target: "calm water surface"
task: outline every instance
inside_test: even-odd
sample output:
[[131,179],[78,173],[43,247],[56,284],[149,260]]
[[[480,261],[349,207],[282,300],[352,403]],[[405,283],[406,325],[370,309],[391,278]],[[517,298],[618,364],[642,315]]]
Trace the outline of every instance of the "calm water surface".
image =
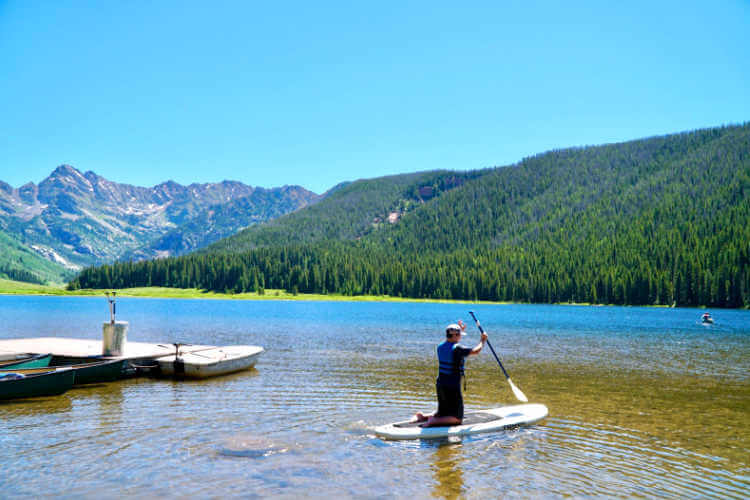
[[[128,340],[222,345],[255,344],[267,350],[253,371],[198,382],[140,379],[74,389],[62,396],[0,405],[0,485],[3,498],[48,497],[241,497],[474,498],[590,496],[694,498],[750,498],[750,311],[712,311],[717,323],[705,327],[698,322],[702,310],[686,309],[507,305],[190,300],[118,299],[118,318],[130,322]],[[547,404],[551,415],[538,425],[513,431],[435,442],[385,442],[373,436],[371,426],[409,417],[414,411],[434,409],[435,345],[442,340],[444,325],[460,318],[470,324],[469,345],[479,340],[467,311],[474,309],[515,383],[535,402]],[[0,338],[46,336],[101,338],[101,322],[109,318],[105,298],[0,296]],[[467,407],[473,409],[516,403],[489,350],[468,362]]]

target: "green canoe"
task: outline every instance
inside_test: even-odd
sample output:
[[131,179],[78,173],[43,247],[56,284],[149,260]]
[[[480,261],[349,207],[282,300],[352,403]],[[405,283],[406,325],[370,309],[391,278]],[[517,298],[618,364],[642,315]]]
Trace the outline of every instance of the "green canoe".
[[76,376],[75,371],[71,369],[56,370],[38,374],[34,374],[26,376],[18,375],[22,378],[13,378],[13,374],[6,372],[8,376],[0,376],[0,400],[6,400],[50,396],[58,395],[64,393],[72,387]]
[[65,370],[70,369],[75,372],[75,385],[79,385],[115,381],[123,377],[126,359],[118,359],[87,363],[56,366],[52,366],[44,368],[29,368],[23,369],[0,366],[0,375],[11,372],[26,375],[33,375],[51,371],[52,370]]
[[0,362],[0,369],[17,369],[48,367],[53,356],[50,354],[37,354],[29,357],[15,360]]

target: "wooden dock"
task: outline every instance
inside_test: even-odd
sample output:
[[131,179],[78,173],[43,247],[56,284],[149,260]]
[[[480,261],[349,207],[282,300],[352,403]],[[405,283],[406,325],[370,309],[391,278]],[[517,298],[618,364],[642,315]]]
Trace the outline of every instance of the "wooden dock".
[[[48,337],[35,338],[15,339],[0,340],[0,360],[17,358],[25,354],[52,354],[56,356],[76,358],[83,358],[103,355],[103,340]],[[124,344],[123,355],[112,359],[154,359],[175,353],[175,346],[167,343],[161,344],[134,342],[129,341]],[[180,352],[185,353],[212,348],[214,346],[196,345],[180,345]]]

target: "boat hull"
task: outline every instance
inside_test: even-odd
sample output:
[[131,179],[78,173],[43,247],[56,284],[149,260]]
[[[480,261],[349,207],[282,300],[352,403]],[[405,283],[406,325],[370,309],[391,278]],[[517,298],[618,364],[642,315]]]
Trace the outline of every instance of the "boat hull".
[[62,370],[54,370],[39,374],[34,374],[17,379],[0,380],[0,400],[8,400],[39,397],[55,396],[62,394],[68,390],[73,386],[76,376],[75,371],[68,369]]
[[9,361],[0,363],[0,368],[5,369],[17,369],[48,367],[53,356],[50,354],[37,354],[24,359]]
[[23,369],[0,367],[0,374],[11,372],[19,373],[25,375],[32,375],[47,372],[54,370],[63,370],[72,369],[76,373],[74,385],[79,385],[114,381],[123,378],[126,360],[121,359],[117,360],[111,360],[88,363],[67,365],[59,365],[42,368],[29,368]]
[[181,352],[179,356],[173,355],[157,358],[161,375],[191,378],[206,378],[228,374],[249,369],[253,367],[264,350],[261,346],[229,346],[197,350],[192,352]]

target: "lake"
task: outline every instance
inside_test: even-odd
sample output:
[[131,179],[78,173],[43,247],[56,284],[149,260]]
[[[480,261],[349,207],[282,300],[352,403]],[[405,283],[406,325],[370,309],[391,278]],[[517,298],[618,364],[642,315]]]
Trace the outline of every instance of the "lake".
[[[750,311],[712,310],[716,324],[700,325],[701,309],[415,303],[142,299],[118,298],[117,319],[129,322],[128,341],[260,345],[267,350],[253,370],[201,382],[140,378],[74,389],[58,397],[0,404],[0,484],[3,498],[40,497],[204,497],[469,498],[589,496],[691,498],[697,497],[746,498],[750,496]],[[444,327],[460,318],[470,326],[464,343],[474,345],[480,338],[467,311],[474,310],[515,384],[534,402],[547,404],[550,415],[537,425],[511,431],[438,441],[385,442],[373,436],[372,426],[410,417],[416,410],[434,410],[435,347],[444,337]],[[0,338],[51,336],[99,339],[109,314],[106,298],[1,296],[0,301]],[[477,409],[517,403],[489,349],[467,361],[466,408]]]

